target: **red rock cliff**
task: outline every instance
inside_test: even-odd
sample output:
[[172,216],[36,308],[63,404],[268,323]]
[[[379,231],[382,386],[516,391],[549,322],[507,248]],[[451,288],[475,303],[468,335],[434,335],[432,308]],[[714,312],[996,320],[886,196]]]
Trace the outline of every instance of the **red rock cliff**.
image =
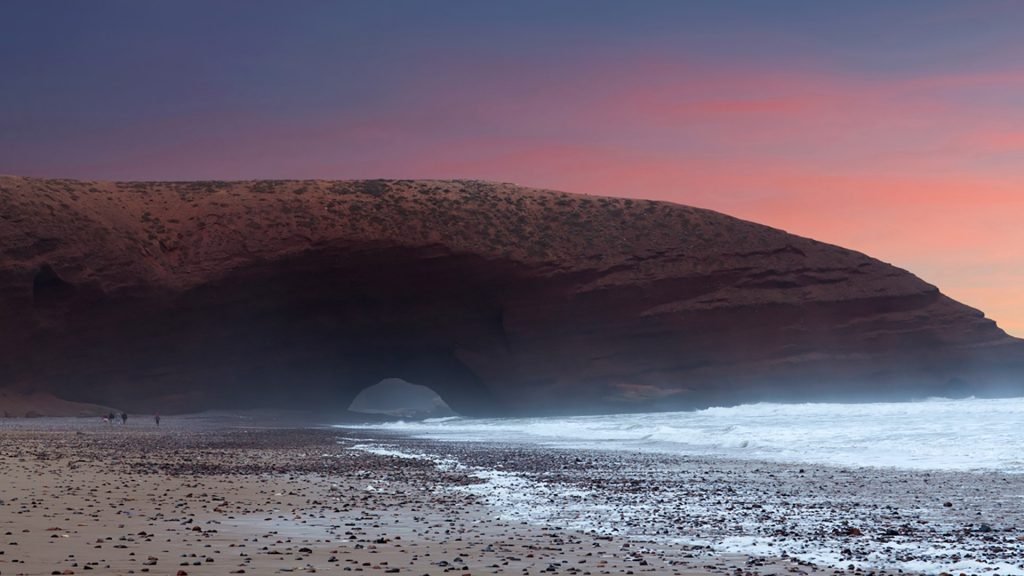
[[854,252],[705,210],[658,202],[583,196],[497,184],[457,181],[306,181],[114,183],[0,177],[0,386],[139,410],[249,406],[344,407],[361,389],[389,376],[432,387],[462,413],[521,413],[674,408],[775,399],[798,400],[1021,392],[1024,347],[977,311],[951,300],[910,273]]

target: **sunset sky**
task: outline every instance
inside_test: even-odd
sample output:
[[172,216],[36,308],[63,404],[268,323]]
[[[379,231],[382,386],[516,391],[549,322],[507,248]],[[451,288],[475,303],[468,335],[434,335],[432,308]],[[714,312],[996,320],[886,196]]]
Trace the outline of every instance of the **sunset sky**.
[[488,179],[583,193],[658,199],[709,208],[864,252],[909,270],[961,301],[980,309],[1017,337],[1024,331],[1024,2],[553,1],[288,1],[33,1],[0,4],[0,173],[90,179],[414,178]]

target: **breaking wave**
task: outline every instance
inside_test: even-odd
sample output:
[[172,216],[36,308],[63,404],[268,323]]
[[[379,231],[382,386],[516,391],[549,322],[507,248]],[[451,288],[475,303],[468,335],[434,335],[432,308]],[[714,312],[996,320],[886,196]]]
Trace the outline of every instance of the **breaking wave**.
[[886,467],[923,470],[994,470],[1024,474],[1024,399],[934,399],[918,402],[843,404],[822,403],[786,404],[765,403],[682,412],[565,417],[481,419],[455,418],[370,425],[365,428],[399,431],[415,437],[451,441],[522,443],[571,448],[660,452],[682,455],[704,456],[859,467]]

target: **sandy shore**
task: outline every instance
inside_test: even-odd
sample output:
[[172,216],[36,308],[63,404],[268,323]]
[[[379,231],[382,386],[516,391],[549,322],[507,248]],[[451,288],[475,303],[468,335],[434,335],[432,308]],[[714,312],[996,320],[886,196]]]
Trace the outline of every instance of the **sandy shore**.
[[[586,531],[569,522],[532,522],[527,518],[510,518],[497,510],[478,474],[423,459],[366,452],[368,440],[334,429],[282,428],[283,423],[219,418],[165,418],[159,428],[151,420],[131,418],[127,425],[106,425],[95,419],[4,420],[0,425],[0,534],[0,575],[21,574],[276,574],[292,572],[339,572],[437,574],[729,574],[733,575],[836,574],[846,570],[821,568],[793,559],[768,559],[716,552],[706,547],[651,540],[624,528],[621,535]],[[555,476],[564,469],[563,454],[546,462]],[[514,460],[537,459],[537,453],[502,455],[514,467]],[[616,501],[605,502],[608,516],[616,514]]]

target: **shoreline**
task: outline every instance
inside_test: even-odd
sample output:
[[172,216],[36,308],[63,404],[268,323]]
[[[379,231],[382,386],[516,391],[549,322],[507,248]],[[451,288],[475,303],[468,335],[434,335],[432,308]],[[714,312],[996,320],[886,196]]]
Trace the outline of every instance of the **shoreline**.
[[864,572],[1024,574],[1024,475],[997,472],[927,471],[886,468],[859,468],[639,452],[420,440],[389,434],[380,443],[397,442],[397,448],[424,452],[442,461],[454,458],[469,468],[527,480],[510,486],[488,485],[483,497],[498,509],[514,509],[527,502],[519,518],[539,513],[528,501],[554,498],[563,512],[554,515],[539,507],[544,522],[591,530],[667,548],[686,546],[703,549],[711,556],[738,555],[761,559],[791,558],[823,570]]
[[[557,508],[568,486],[592,485],[573,498],[597,498],[608,511],[623,514],[657,484],[667,497],[671,483],[664,478],[637,477],[639,484],[620,484],[609,471],[624,464],[610,455],[518,447],[470,446],[425,442],[367,431],[327,427],[279,427],[272,421],[244,421],[209,416],[165,418],[160,427],[138,417],[121,426],[74,418],[23,420],[0,428],[0,457],[5,481],[0,490],[0,574],[100,573],[105,574],[275,574],[306,571],[429,574],[632,574],[839,574],[847,569],[818,566],[794,558],[764,557],[642,537],[623,528],[620,534],[575,528],[571,519],[507,517],[493,498],[503,493],[479,473],[486,469],[550,487],[548,506]],[[435,460],[372,453],[352,447],[369,443],[396,445],[400,451],[419,451],[459,462],[457,466],[438,466]],[[704,499],[715,498],[716,482],[691,486]],[[686,482],[708,472],[696,462],[675,463],[691,470]],[[733,495],[734,509],[724,516],[743,517],[735,505],[745,500]],[[735,481],[742,471],[725,467],[721,472]],[[605,474],[606,486],[592,483]],[[583,466],[594,476],[577,474]],[[651,461],[652,470],[665,463]],[[516,493],[514,483],[504,493]]]

